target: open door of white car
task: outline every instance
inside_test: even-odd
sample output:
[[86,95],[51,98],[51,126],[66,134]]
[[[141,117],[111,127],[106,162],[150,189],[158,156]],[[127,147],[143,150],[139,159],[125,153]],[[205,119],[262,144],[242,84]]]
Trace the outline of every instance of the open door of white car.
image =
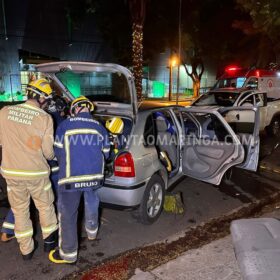
[[220,109],[219,111],[223,116],[234,132],[238,136],[239,140],[243,147],[245,151],[245,157],[243,162],[236,166],[244,169],[252,171],[256,171],[258,166],[259,155],[260,145],[259,129],[260,123],[260,112],[259,108],[255,107],[247,107],[243,106],[239,107]]
[[[222,177],[228,169],[234,166],[242,164],[247,161],[245,148],[241,142],[239,136],[234,131],[231,126],[221,114],[216,109],[207,109],[185,108],[181,110],[184,123],[184,143],[181,150],[182,166],[182,170],[185,175],[210,183],[217,185],[220,184]],[[233,108],[227,108],[226,114],[231,111],[238,112],[239,109],[244,110],[244,108],[237,107]],[[250,108],[254,114],[255,115],[254,109]]]

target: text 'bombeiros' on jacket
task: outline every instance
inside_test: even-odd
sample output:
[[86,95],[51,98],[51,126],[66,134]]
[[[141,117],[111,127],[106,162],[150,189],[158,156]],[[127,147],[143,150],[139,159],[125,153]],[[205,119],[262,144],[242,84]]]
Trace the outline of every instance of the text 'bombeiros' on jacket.
[[102,185],[104,180],[104,170],[105,160],[108,158],[110,150],[110,143],[107,130],[97,121],[93,119],[90,113],[79,113],[77,116],[69,118],[61,123],[57,129],[55,140],[55,151],[59,165],[59,179],[58,184],[62,190],[81,190],[93,188],[96,188]]

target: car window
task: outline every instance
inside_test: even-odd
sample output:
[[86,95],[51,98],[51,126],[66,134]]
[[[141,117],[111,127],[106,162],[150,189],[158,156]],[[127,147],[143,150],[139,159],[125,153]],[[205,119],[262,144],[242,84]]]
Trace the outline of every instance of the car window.
[[144,146],[154,146],[155,144],[155,130],[153,118],[152,114],[151,114],[147,117],[144,130],[143,139],[144,137]]
[[249,96],[250,97],[244,99],[240,104],[240,106],[254,106],[255,102],[254,101],[254,95],[253,95]]
[[256,104],[259,108],[260,107],[264,106],[264,94],[256,94],[255,97],[255,106]]
[[223,92],[216,92],[212,91],[214,92],[209,92],[201,96],[198,100],[193,103],[193,106],[222,106],[224,107],[233,106],[235,102],[239,96],[239,93],[237,92],[231,92],[227,91]]
[[[185,126],[185,130],[186,136],[192,135],[197,138],[210,140],[222,142],[227,142],[232,143],[232,139],[231,135],[219,118],[215,114],[211,113],[191,113],[191,114],[182,111]],[[197,121],[201,129],[201,133],[199,133],[199,129],[197,124],[192,120],[191,115]]]
[[257,89],[258,87],[258,78],[252,77],[248,80],[248,81],[246,85],[246,87],[253,89]]
[[66,71],[62,72],[56,73],[56,76],[61,82],[69,91],[74,97],[79,97],[80,95],[84,95],[92,101],[99,101],[118,102],[127,104],[131,103],[130,91],[129,90],[128,83],[125,76],[121,73],[105,72],[80,72]]

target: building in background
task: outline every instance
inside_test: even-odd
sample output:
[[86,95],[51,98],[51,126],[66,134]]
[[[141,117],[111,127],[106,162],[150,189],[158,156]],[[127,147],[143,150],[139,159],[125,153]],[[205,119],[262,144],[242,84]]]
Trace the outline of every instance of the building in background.
[[0,10],[0,101],[14,101],[24,99],[24,88],[34,69],[34,64],[60,60],[72,60],[102,62],[114,61],[108,46],[103,42],[94,22],[94,17],[87,14],[79,21],[79,26],[75,26],[67,11],[67,0],[54,1],[18,0],[0,0],[1,9]]

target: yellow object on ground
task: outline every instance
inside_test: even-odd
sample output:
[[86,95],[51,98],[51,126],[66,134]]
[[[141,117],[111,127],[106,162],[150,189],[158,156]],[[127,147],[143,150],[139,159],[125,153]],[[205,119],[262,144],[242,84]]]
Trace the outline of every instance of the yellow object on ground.
[[165,211],[168,212],[176,214],[183,214],[184,212],[184,205],[182,199],[181,193],[177,192],[179,193],[171,194],[166,194],[163,208],[164,208]]

